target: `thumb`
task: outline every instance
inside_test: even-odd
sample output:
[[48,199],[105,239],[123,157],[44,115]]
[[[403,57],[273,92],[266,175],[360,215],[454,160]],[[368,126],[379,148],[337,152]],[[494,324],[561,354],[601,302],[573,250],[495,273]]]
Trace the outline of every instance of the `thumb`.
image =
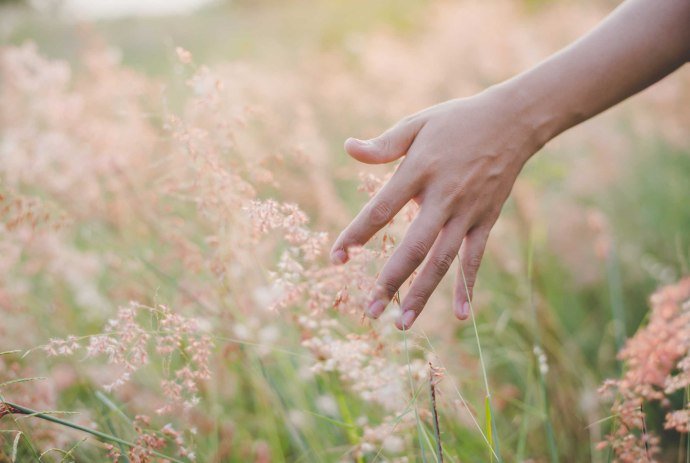
[[361,140],[354,138],[348,138],[345,142],[345,149],[349,155],[361,162],[369,164],[376,164],[387,163],[395,160],[406,154],[417,134],[421,128],[422,124],[418,122],[400,122],[379,136],[369,140]]

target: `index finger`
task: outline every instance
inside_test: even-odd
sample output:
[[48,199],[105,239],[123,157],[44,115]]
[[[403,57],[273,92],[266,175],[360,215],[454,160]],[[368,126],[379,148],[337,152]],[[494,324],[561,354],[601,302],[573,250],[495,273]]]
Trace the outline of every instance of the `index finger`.
[[363,246],[378,231],[390,222],[395,216],[418,192],[418,187],[412,172],[405,168],[404,161],[392,177],[381,189],[363,208],[351,223],[338,237],[331,250],[331,260],[336,264],[344,263],[349,259],[348,252],[349,247]]

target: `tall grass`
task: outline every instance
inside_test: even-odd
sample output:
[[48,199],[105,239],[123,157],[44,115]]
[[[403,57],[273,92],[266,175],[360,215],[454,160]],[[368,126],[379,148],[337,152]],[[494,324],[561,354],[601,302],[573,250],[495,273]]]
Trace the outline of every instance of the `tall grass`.
[[[606,461],[616,456],[598,444],[620,428],[621,418],[596,392],[603,381],[636,371],[615,356],[635,332],[644,334],[659,306],[646,303],[650,294],[687,273],[690,256],[689,164],[687,137],[687,75],[683,75],[549,144],[525,169],[491,236],[466,324],[452,319],[450,284],[442,284],[411,331],[393,329],[395,303],[378,322],[365,321],[361,314],[371,283],[416,211],[412,205],[343,268],[330,267],[322,253],[330,241],[381,185],[390,170],[359,166],[341,154],[341,139],[375,134],[402,116],[441,99],[472,93],[525,67],[575,37],[603,15],[607,6],[561,2],[524,9],[516,2],[422,4],[412,0],[404,6],[373,7],[364,25],[357,25],[350,2],[334,2],[312,7],[303,2],[222,7],[184,20],[194,32],[189,54],[154,35],[144,44],[163,52],[149,63],[133,29],[114,23],[95,25],[75,49],[76,28],[57,23],[41,38],[35,17],[15,26],[10,41],[20,45],[28,34],[39,46],[5,46],[0,53],[0,395],[18,411],[0,418],[0,461],[106,461],[109,451],[117,463],[158,460],[219,462]],[[664,429],[665,411],[654,400],[645,402],[644,431],[659,437],[660,461],[688,461],[690,442],[682,429]],[[212,31],[230,14],[235,23],[256,25],[212,51],[199,44],[219,42]],[[282,14],[309,19],[285,35]],[[687,387],[668,396],[677,411],[688,401]],[[504,32],[500,41],[485,30],[486,23]],[[243,61],[206,62],[225,53]],[[166,20],[141,21],[156,32]],[[55,416],[49,410],[70,410],[70,416]],[[110,44],[121,47],[122,63]],[[429,363],[440,371],[430,379]]]

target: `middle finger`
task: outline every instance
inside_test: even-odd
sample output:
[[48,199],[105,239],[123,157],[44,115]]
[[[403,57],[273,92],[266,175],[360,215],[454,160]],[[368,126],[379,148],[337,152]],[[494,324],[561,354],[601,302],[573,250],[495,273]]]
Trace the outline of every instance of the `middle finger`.
[[378,278],[370,299],[367,315],[373,318],[378,318],[403,283],[424,260],[436,239],[446,219],[437,208],[423,207],[410,226],[403,240],[384,266]]

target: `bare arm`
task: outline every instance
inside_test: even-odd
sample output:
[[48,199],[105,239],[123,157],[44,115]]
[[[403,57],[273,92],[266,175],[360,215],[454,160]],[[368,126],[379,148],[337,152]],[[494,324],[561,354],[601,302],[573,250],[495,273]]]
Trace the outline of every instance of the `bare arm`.
[[534,68],[499,85],[520,99],[522,107],[534,121],[534,128],[544,143],[564,131],[596,115],[656,82],[677,69],[690,59],[690,0],[628,0],[622,4],[594,30]]
[[402,316],[396,321],[397,328],[410,327],[460,250],[462,271],[458,271],[454,309],[457,318],[466,319],[469,313],[465,280],[471,293],[489,234],[525,162],[553,137],[638,92],[677,69],[690,58],[690,0],[627,0],[590,33],[532,69],[470,98],[451,100],[407,117],[375,139],[365,141],[349,138],[344,147],[355,159],[367,163],[387,163],[405,156],[396,173],[337,239],[331,252],[334,263],[346,263],[348,248],[364,244],[394,217],[407,202],[414,198],[422,207],[401,243],[380,272],[367,312],[373,318],[378,318],[404,281],[427,259],[402,304]]

